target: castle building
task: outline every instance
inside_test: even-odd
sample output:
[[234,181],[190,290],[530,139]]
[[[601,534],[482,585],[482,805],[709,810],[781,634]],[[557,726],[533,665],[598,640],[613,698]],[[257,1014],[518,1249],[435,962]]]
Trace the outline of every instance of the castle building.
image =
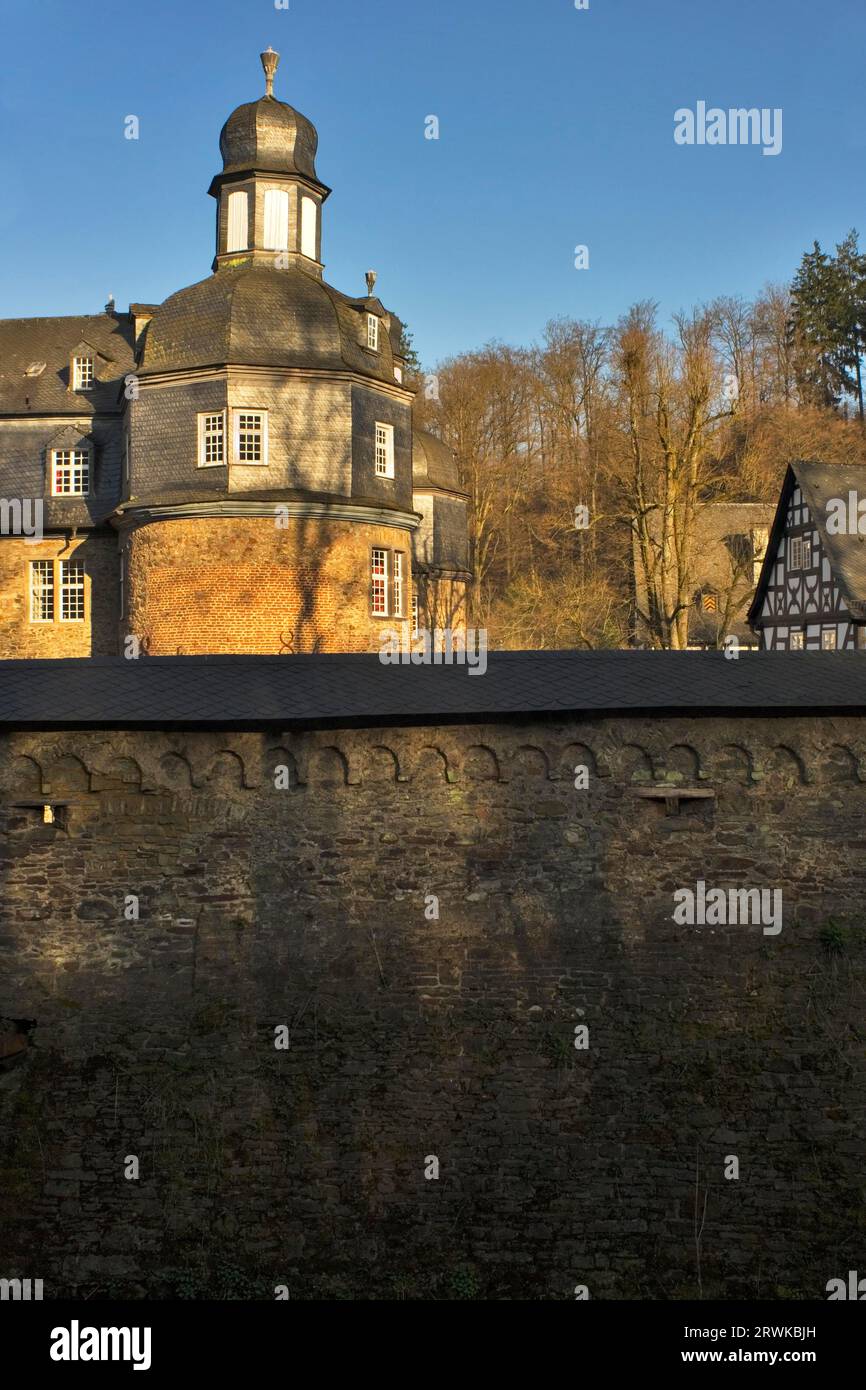
[[233,111],[219,135],[223,166],[209,187],[216,204],[216,252],[210,276],[155,305],[136,304],[90,316],[0,320],[0,658],[112,655],[128,651],[130,635],[148,655],[378,651],[384,629],[442,626],[464,629],[468,563],[467,502],[452,453],[433,435],[413,428],[413,393],[407,381],[403,324],[374,294],[376,275],[368,271],[366,295],[352,298],[327,284],[322,273],[323,208],[330,191],[316,173],[317,132],[309,120],[272,94],[278,54],[262,53],[266,95]]

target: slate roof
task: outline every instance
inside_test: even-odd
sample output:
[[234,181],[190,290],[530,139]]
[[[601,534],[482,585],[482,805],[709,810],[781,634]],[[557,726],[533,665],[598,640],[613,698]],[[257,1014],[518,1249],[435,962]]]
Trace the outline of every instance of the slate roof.
[[237,107],[228,118],[220,132],[220,151],[223,158],[223,173],[233,173],[250,170],[272,173],[289,174],[298,173],[318,183],[315,166],[318,137],[312,122],[288,104],[266,94],[257,100]]
[[785,530],[789,502],[795,486],[799,484],[829,561],[834,578],[853,617],[866,620],[866,536],[855,534],[829,534],[827,530],[827,502],[838,497],[847,502],[849,490],[857,493],[859,498],[866,498],[866,465],[855,464],[847,465],[826,464],[816,461],[793,461],[787,470],[769,539],[765,560],[748,615],[749,622],[759,626],[765,591],[771,578],[779,542]]
[[217,273],[170,296],[156,311],[145,336],[141,374],[227,364],[354,371],[394,385],[392,344],[388,332],[380,334],[380,352],[366,350],[366,300],[354,300],[299,267],[283,269],[247,265],[237,268],[221,267]]
[[135,496],[118,504],[112,511],[116,515],[165,506],[188,506],[200,504],[237,503],[268,503],[276,507],[282,503],[299,502],[339,507],[370,507],[379,512],[394,512],[403,515],[407,509],[403,505],[388,498],[378,498],[356,494],[338,494],[298,488],[272,488],[264,490],[234,490],[203,487],[197,479],[192,479],[189,486],[156,489]]
[[862,653],[752,653],[730,661],[720,652],[490,652],[485,675],[470,675],[466,666],[385,666],[376,655],[168,657],[139,659],[23,660],[0,662],[0,726],[19,728],[155,727],[243,728],[339,727],[485,721],[531,716],[593,716],[607,713],[751,716],[808,713],[863,715],[866,711],[866,661]]
[[[132,326],[127,316],[100,315],[0,320],[0,415],[90,415],[120,410],[118,399],[122,377],[135,370],[132,340]],[[69,367],[74,348],[85,342],[107,361],[96,360],[96,380],[93,388],[85,392],[69,391]],[[39,362],[47,364],[40,375],[32,377],[24,375],[29,365]]]
[[413,429],[413,484],[416,489],[422,489],[426,486],[461,492],[458,466],[455,456],[448,446],[436,436],[426,430]]

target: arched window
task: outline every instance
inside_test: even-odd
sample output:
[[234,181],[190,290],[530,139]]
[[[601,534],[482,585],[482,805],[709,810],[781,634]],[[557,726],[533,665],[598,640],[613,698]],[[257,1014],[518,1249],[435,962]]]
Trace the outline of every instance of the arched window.
[[303,255],[313,260],[317,260],[317,206],[314,200],[305,196],[301,199],[301,251]]
[[264,196],[264,248],[268,250],[288,250],[289,208],[289,195],[284,189],[266,189]]
[[248,196],[246,192],[237,191],[229,194],[228,203],[228,228],[226,250],[230,252],[245,250],[248,246]]

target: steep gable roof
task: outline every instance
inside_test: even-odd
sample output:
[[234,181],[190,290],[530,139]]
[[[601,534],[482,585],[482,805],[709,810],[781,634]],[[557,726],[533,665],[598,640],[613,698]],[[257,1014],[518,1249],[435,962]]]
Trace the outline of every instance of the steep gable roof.
[[857,534],[830,534],[827,529],[827,503],[836,498],[846,499],[850,490],[866,500],[866,465],[856,464],[837,465],[798,460],[791,463],[785,475],[761,573],[747,619],[752,624],[760,617],[766,590],[771,578],[780,540],[785,532],[789,503],[795,487],[799,486],[831,566],[832,572],[852,617],[866,619],[866,536]]

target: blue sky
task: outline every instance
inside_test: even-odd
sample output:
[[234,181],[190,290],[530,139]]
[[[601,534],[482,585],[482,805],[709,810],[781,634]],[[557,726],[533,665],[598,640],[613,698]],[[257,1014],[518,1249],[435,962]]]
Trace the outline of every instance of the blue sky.
[[[334,191],[324,210],[325,277],[344,291],[362,293],[364,270],[376,268],[380,298],[408,322],[424,363],[493,340],[529,344],[557,314],[612,322],[636,299],[658,299],[663,316],[721,293],[756,294],[767,280],[788,280],[813,238],[830,247],[854,224],[866,242],[862,169],[866,150],[866,3],[852,0],[593,0],[586,12],[566,0],[297,0],[277,11],[272,0],[0,0],[0,317],[96,312],[112,292],[123,309],[131,301],[156,302],[211,272],[214,204],[205,191],[220,166],[217,136],[230,110],[264,92],[258,53],[270,43],[283,55],[274,92],[310,117],[319,129],[318,173]],[[680,147],[673,141],[674,111],[702,100],[711,105],[783,108],[783,152],[767,158],[758,147]],[[130,113],[141,118],[140,140],[123,139],[123,120]],[[575,245],[589,245],[590,270],[574,270]],[[424,139],[424,120],[434,113],[440,120],[440,140]]]

